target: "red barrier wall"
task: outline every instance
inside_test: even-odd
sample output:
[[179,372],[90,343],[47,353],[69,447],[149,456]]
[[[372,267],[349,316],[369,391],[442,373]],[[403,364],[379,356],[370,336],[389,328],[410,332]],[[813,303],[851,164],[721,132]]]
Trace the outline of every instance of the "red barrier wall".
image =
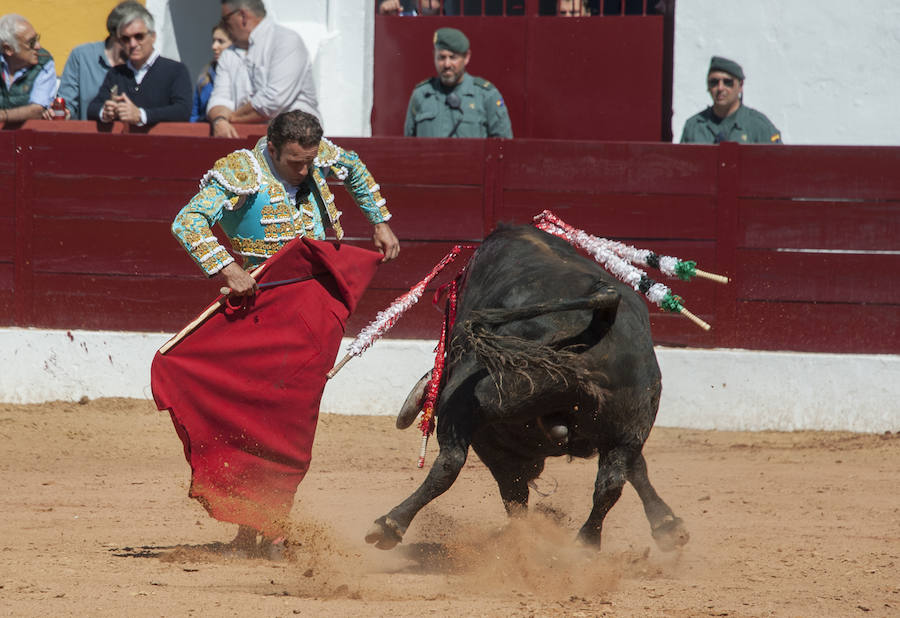
[[[478,241],[500,221],[526,222],[545,207],[589,232],[699,262],[701,268],[733,277],[732,285],[674,281],[650,272],[683,296],[687,307],[714,325],[706,334],[683,318],[650,308],[657,344],[826,352],[900,353],[900,287],[895,284],[900,252],[900,147],[719,146],[534,140],[450,140],[375,138],[335,140],[341,145],[358,151],[382,186],[402,248],[400,259],[382,267],[348,328],[351,335],[420,278],[458,241]],[[218,284],[205,279],[169,233],[171,219],[196,190],[198,180],[217,157],[254,140],[223,140],[161,135],[103,135],[22,130],[0,133],[0,285],[14,293],[0,296],[0,324],[37,327],[176,331],[215,296]],[[425,297],[394,330],[391,336],[436,338],[441,318]],[[340,188],[335,192],[349,239],[369,246],[369,227]],[[453,267],[432,289],[456,273]]]
[[671,43],[666,36],[663,15],[574,18],[558,18],[554,16],[479,17],[396,17],[375,15],[374,80],[372,130],[374,136],[402,136],[409,96],[417,83],[436,74],[433,57],[433,33],[442,26],[462,29],[470,40],[472,56],[467,72],[493,82],[503,95],[510,116],[515,138],[654,141],[671,139]]

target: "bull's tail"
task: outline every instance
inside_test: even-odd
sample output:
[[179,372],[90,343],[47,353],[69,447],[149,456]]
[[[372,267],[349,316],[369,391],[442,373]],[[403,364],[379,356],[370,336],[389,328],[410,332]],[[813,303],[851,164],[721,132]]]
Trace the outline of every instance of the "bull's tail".
[[473,311],[462,325],[465,349],[474,353],[479,363],[488,370],[501,397],[506,389],[503,383],[503,375],[517,374],[527,381],[533,394],[535,386],[532,376],[537,372],[544,372],[554,381],[592,392],[596,389],[588,370],[579,362],[579,352],[583,351],[584,345],[575,345],[559,348],[519,337],[495,334],[487,326],[532,318],[549,313],[574,310],[604,310],[614,314],[621,297],[614,288],[608,287],[587,297],[569,300],[536,304],[523,307],[506,309],[497,308]]

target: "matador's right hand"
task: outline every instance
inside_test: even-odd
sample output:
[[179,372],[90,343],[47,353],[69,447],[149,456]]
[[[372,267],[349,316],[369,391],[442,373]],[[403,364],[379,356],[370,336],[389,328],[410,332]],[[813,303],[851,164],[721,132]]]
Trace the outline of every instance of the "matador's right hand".
[[220,273],[224,280],[224,285],[230,288],[229,297],[254,296],[258,290],[258,285],[255,279],[235,262],[232,262],[222,269]]

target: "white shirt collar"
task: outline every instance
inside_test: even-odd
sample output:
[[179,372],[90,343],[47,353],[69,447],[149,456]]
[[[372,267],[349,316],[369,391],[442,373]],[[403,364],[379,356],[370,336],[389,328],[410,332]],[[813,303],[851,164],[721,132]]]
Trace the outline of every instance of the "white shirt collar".
[[129,69],[134,73],[136,81],[139,85],[150,68],[160,55],[160,52],[154,48],[154,49],[150,56],[140,69],[136,69],[129,59],[126,64]]
[[2,68],[2,72],[8,88],[22,75],[29,70],[33,66],[26,66],[21,68],[14,73],[11,73],[5,57],[0,56],[0,68]]

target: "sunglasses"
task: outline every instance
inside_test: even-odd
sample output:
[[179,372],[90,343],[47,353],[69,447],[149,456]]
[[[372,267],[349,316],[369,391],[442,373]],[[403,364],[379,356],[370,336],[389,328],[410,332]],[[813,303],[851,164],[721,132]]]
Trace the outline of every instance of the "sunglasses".
[[237,13],[238,13],[242,10],[239,8],[227,13],[224,17],[223,15],[222,21],[223,23],[227,22],[230,18],[231,17]]
[[36,34],[26,42],[26,46],[30,49],[33,50],[37,49],[40,39],[40,34]]
[[722,82],[724,86],[730,88],[734,86],[735,80],[732,78],[708,78],[708,87],[713,88],[717,86],[719,82]]
[[149,34],[148,30],[144,32],[140,32],[133,35],[121,35],[118,40],[123,44],[127,44],[133,38],[137,43],[142,43]]

